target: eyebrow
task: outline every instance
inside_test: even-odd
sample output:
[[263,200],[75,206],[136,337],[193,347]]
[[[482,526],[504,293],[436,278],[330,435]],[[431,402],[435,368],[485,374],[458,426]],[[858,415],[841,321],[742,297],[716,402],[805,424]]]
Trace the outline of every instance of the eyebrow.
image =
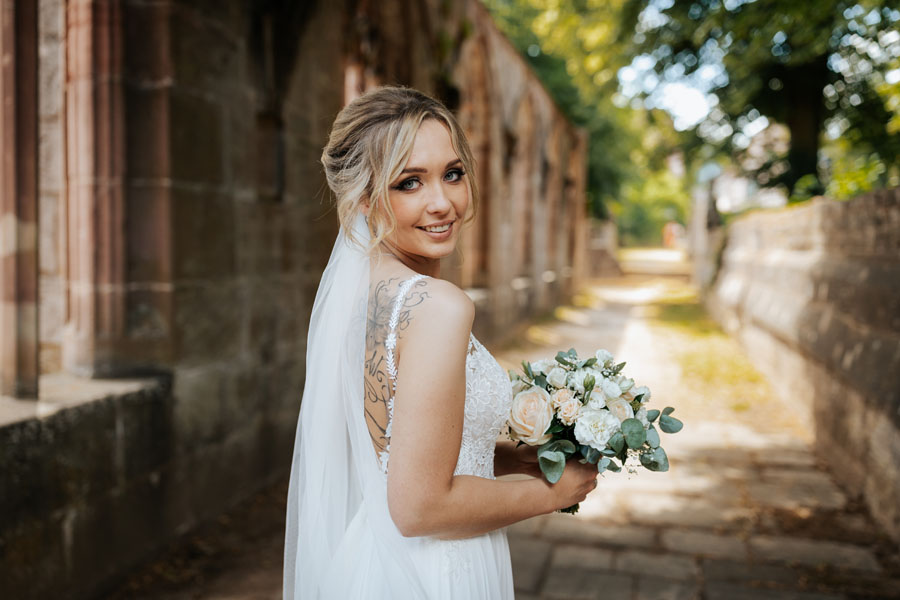
[[[427,173],[427,169],[419,167],[410,167],[402,170],[400,174],[413,173]],[[461,159],[457,158],[447,163],[445,169],[452,167],[452,166],[461,165],[462,163]]]

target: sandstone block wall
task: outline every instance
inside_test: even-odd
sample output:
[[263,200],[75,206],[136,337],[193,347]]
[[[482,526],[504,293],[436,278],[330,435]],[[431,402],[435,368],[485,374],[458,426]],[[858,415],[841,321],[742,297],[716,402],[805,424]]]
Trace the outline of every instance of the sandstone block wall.
[[720,270],[707,300],[715,317],[743,342],[756,364],[767,374],[788,407],[815,423],[816,450],[841,484],[864,499],[873,515],[895,538],[900,539],[900,389],[900,188],[871,193],[845,203],[819,198],[806,205],[746,215],[729,226]]

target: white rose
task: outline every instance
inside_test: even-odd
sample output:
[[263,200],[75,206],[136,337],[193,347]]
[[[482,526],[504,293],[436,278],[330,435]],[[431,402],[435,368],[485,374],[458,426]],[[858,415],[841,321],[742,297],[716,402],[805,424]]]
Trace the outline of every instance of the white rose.
[[622,391],[618,384],[608,379],[600,379],[600,386],[603,396],[606,398],[607,402],[618,398],[622,396]]
[[[582,405],[580,401],[572,395],[569,399],[561,403],[557,409],[557,418],[565,425],[570,426],[576,423],[577,420],[581,413]],[[569,392],[571,395],[571,391],[567,389],[559,390],[559,391]]]
[[621,375],[616,377],[615,381],[623,393],[626,393],[634,387],[635,383],[633,379],[627,378]]
[[647,416],[647,410],[644,406],[640,406],[642,407],[635,413],[634,417],[640,421],[644,427],[645,430],[650,427],[650,423]]
[[532,370],[536,375],[538,372],[542,373],[547,374],[554,366],[558,364],[555,360],[549,359],[542,359],[531,363]]
[[544,444],[552,438],[552,434],[545,434],[551,423],[554,412],[549,394],[542,388],[534,386],[527,390],[517,393],[513,400],[510,413],[509,423],[511,431],[511,437],[532,446]]
[[621,398],[613,400],[607,402],[607,409],[621,422],[635,416],[632,408],[628,402],[624,399]]
[[597,364],[602,367],[612,362],[614,358],[612,354],[608,351],[604,349],[600,349],[596,351],[595,356],[597,360]]
[[547,374],[547,382],[557,388],[566,388],[567,371],[560,367],[555,367]]
[[606,409],[594,409],[584,406],[575,424],[574,431],[575,436],[579,443],[590,446],[599,451],[605,448],[611,436],[620,429],[620,421]]
[[573,391],[567,388],[563,388],[555,391],[551,396],[551,403],[554,409],[558,410],[561,405],[576,397]]

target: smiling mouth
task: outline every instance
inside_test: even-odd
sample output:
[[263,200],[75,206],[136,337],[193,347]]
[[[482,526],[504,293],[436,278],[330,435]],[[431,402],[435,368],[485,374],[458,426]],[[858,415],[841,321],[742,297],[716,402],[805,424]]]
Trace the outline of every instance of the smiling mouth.
[[417,227],[420,229],[428,232],[435,233],[441,233],[445,232],[450,229],[454,221],[438,226],[422,227]]

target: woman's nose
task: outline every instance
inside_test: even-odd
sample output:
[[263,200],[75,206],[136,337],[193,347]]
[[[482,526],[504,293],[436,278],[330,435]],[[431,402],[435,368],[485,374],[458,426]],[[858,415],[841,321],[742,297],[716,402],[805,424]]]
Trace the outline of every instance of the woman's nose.
[[432,192],[429,196],[427,207],[428,212],[442,213],[446,212],[451,208],[451,203],[442,184],[432,187]]

